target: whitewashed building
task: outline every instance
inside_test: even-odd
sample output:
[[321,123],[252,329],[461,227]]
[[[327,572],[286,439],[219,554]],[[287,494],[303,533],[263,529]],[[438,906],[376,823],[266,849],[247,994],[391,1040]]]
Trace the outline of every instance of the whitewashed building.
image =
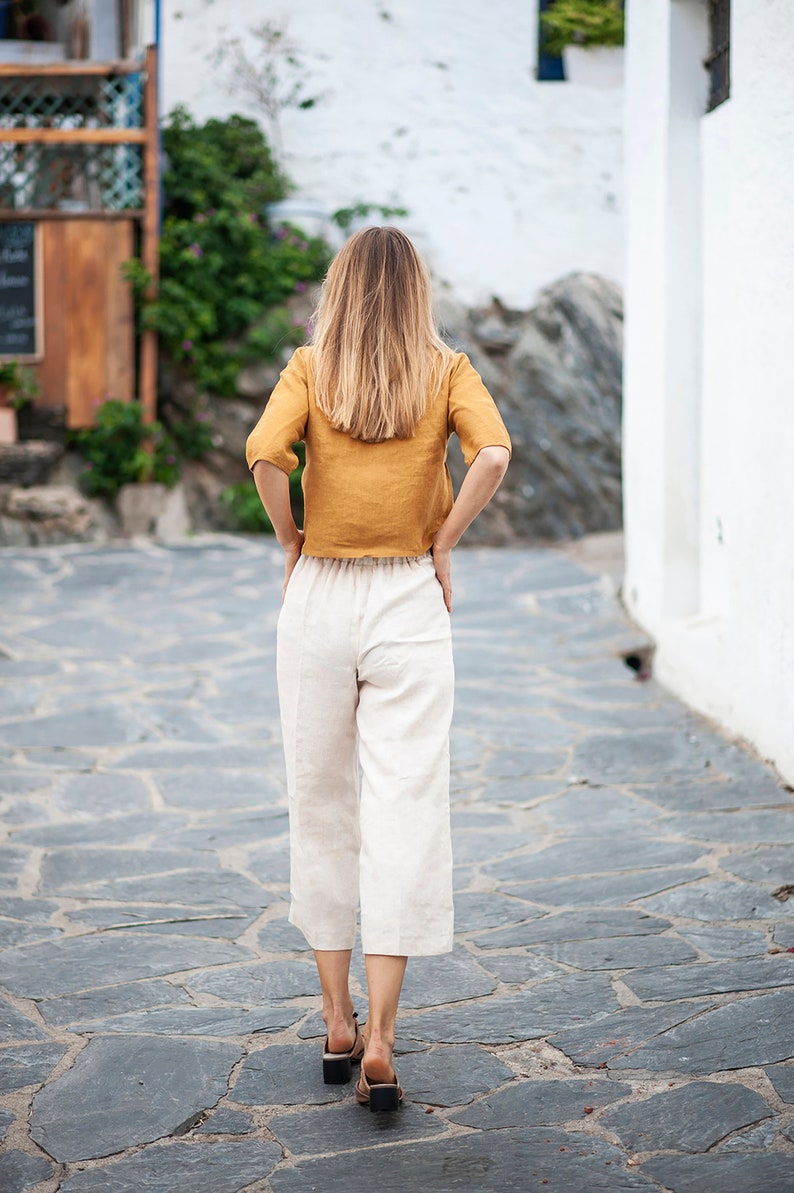
[[624,495],[627,562],[625,594],[629,610],[657,641],[656,673],[677,694],[753,744],[794,782],[794,358],[790,346],[794,327],[794,7],[787,0],[636,0],[628,5],[626,104],[627,271],[624,424]]
[[257,46],[249,31],[267,21],[277,23],[297,47],[306,71],[307,95],[320,97],[311,111],[285,110],[280,120],[286,169],[298,186],[293,209],[326,213],[362,202],[407,208],[409,215],[398,222],[417,239],[437,277],[449,283],[454,296],[469,305],[488,301],[495,294],[508,305],[530,307],[540,288],[574,270],[590,270],[619,282],[623,257],[621,87],[538,80],[538,0],[326,0],[171,0],[162,7],[162,94],[164,111],[181,102],[200,120],[237,111],[259,114],[226,86],[226,72],[212,61],[216,49],[236,36],[253,56]]

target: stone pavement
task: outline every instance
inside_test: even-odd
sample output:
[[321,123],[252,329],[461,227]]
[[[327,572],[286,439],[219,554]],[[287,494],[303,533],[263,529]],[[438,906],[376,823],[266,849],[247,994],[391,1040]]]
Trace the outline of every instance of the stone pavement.
[[[72,546],[0,553],[0,782],[4,794],[0,826],[0,1190],[45,1193],[281,1193],[421,1190],[673,1191],[677,1193],[792,1193],[794,1179],[794,904],[771,894],[794,879],[792,796],[770,770],[625,665],[621,655],[641,644],[604,579],[556,550],[459,552],[455,560],[458,691],[453,761],[458,936],[454,954],[409,963],[397,1065],[408,1099],[399,1115],[375,1117],[355,1104],[351,1088],[321,1084],[318,982],[301,938],[287,923],[287,824],[272,666],[281,562],[269,542],[219,536],[178,545]],[[355,956],[357,1006],[365,1018],[361,957]]]

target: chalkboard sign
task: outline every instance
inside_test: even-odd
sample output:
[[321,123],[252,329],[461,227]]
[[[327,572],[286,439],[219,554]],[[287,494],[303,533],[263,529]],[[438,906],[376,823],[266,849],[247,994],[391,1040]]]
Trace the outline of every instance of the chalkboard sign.
[[37,246],[36,225],[32,222],[0,222],[0,357],[34,357],[38,355],[37,282]]

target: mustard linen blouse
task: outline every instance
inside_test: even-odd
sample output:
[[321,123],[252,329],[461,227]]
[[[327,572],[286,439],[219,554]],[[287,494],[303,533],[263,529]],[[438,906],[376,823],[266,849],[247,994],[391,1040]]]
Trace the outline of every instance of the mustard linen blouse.
[[467,356],[460,352],[451,358],[441,385],[410,439],[365,443],[333,428],[316,403],[311,362],[312,347],[297,348],[284,370],[245,446],[249,469],[259,460],[269,461],[288,474],[299,464],[292,445],[305,440],[306,463],[302,479],[305,506],[303,554],[327,558],[390,557],[420,556],[428,550],[453,504],[452,481],[445,461],[450,434],[457,433],[468,466],[484,446],[500,445],[511,451],[511,441],[494,402]]

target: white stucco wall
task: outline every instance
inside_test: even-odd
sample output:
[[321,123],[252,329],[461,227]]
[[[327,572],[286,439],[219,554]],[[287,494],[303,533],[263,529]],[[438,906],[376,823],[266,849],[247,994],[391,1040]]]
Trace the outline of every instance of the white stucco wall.
[[163,107],[184,102],[199,119],[247,109],[241,98],[227,93],[221,72],[208,64],[208,55],[220,41],[246,32],[266,20],[280,22],[298,46],[311,74],[310,92],[323,98],[311,112],[286,111],[282,121],[286,168],[299,187],[299,196],[329,213],[360,201],[406,207],[410,213],[401,225],[418,240],[437,276],[465,303],[485,302],[497,294],[507,305],[529,306],[541,287],[573,270],[591,270],[620,281],[622,264],[621,89],[536,81],[537,4],[529,0],[347,0],[234,0],[166,0],[163,9],[162,52]]
[[794,93],[790,66],[794,53],[794,23],[789,0],[732,0],[731,98],[707,116],[694,111],[701,60],[706,51],[703,0],[645,0],[629,6],[626,101],[627,293],[624,440],[627,573],[624,593],[630,610],[657,640],[656,674],[684,698],[754,744],[790,781],[794,781],[794,375],[790,340],[794,317],[794,250],[790,198],[794,191]]

